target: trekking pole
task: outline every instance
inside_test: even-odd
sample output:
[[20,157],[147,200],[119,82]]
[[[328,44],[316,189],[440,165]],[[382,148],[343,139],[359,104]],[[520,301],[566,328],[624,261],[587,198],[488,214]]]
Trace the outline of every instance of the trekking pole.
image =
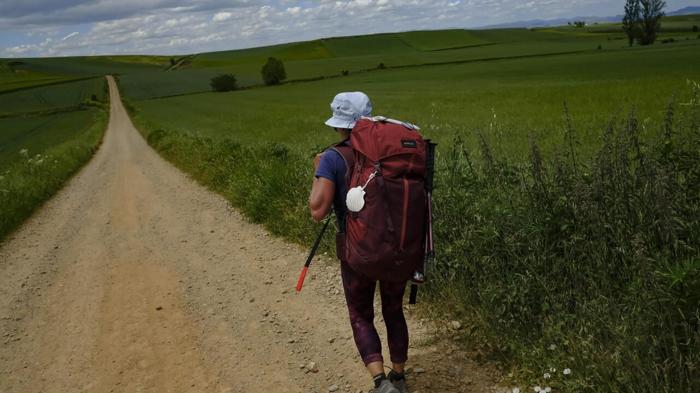
[[304,281],[313,258],[316,253],[319,246],[322,238],[330,222],[332,215],[329,215],[324,224],[316,240],[306,261],[299,278],[296,287],[296,292],[301,292]]
[[432,198],[435,158],[435,151],[437,144],[428,139],[427,144],[426,169],[426,179],[425,184],[427,204],[426,221],[425,254],[422,271],[417,271],[414,275],[409,297],[409,304],[416,305],[417,297],[418,285],[425,282],[425,273],[429,264],[435,257],[435,253],[433,239],[432,221],[433,217],[432,212]]

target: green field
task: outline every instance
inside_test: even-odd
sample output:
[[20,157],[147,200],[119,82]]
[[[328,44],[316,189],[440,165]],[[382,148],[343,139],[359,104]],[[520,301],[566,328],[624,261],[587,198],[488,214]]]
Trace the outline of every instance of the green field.
[[[505,130],[518,129],[501,142],[508,153],[519,157],[526,152],[529,134],[536,136],[548,150],[561,141],[563,103],[567,102],[585,146],[595,146],[601,131],[612,115],[623,112],[634,106],[651,121],[660,121],[665,106],[676,93],[679,100],[687,99],[687,79],[700,80],[700,71],[695,67],[700,58],[700,45],[659,47],[610,52],[593,52],[581,54],[479,62],[381,71],[308,83],[247,90],[230,93],[207,93],[152,100],[130,100],[139,110],[139,117],[153,128],[160,128],[217,138],[232,138],[245,144],[268,141],[282,142],[307,147],[328,142],[334,137],[321,123],[328,115],[328,103],[336,91],[363,90],[372,96],[376,113],[412,121],[422,126],[427,135],[440,140],[449,140],[457,133],[474,144],[477,129],[488,130],[495,114],[498,126]],[[674,67],[666,67],[670,55],[674,60]]]
[[[313,155],[338,137],[322,123],[330,115],[329,102],[338,91],[365,91],[372,99],[376,113],[417,123],[425,135],[439,143],[435,203],[439,258],[426,291],[423,313],[463,320],[468,329],[457,339],[491,353],[517,386],[548,384],[561,392],[694,392],[700,390],[700,298],[700,188],[700,38],[692,30],[700,15],[666,18],[659,40],[674,38],[673,42],[630,48],[618,24],[529,29],[423,31],[335,38],[241,50],[198,54],[173,58],[150,56],[45,59],[21,59],[0,78],[0,162],[26,178],[44,154],[55,154],[54,147],[82,139],[82,161],[98,142],[104,118],[104,89],[99,78],[50,85],[49,81],[115,74],[134,121],[151,146],[184,171],[233,202],[250,220],[264,224],[274,233],[303,244],[309,243],[318,229],[308,216],[307,201]],[[270,55],[283,59],[290,83],[272,87],[261,87],[260,67]],[[244,90],[225,93],[210,93],[209,80],[220,73],[234,73]],[[572,376],[544,381],[541,375],[552,367],[573,369]],[[9,92],[3,81],[33,87]],[[326,238],[325,250],[332,251],[331,240]]]
[[74,108],[95,96],[98,101],[103,101],[106,97],[106,91],[104,87],[104,78],[97,78],[53,84],[1,94],[0,95],[0,117],[13,116],[29,113],[55,110],[63,108]]
[[[422,31],[368,36],[342,37],[240,50],[197,54],[176,71],[156,73],[148,72],[130,72],[121,78],[121,86],[128,96],[135,99],[144,99],[209,91],[209,81],[213,76],[223,73],[234,73],[242,87],[261,85],[260,67],[270,55],[284,60],[289,81],[304,80],[322,77],[329,78],[340,76],[344,70],[350,73],[362,73],[376,69],[380,63],[389,68],[438,64],[471,62],[507,58],[529,57],[576,52],[596,52],[600,46],[603,51],[627,50],[627,40],[618,25],[595,25],[581,29],[570,27],[535,29],[467,30]],[[669,19],[668,24],[676,27],[660,34],[660,40],[672,37],[679,41],[671,45],[697,44],[697,34],[692,33],[692,25],[700,22],[695,16]]]
[[25,149],[30,155],[44,154],[47,149],[78,137],[95,123],[98,110],[90,109],[91,110],[74,111],[63,113],[57,113],[43,116],[8,118],[0,119],[0,129],[4,130],[0,135],[0,169],[22,158],[20,152]]

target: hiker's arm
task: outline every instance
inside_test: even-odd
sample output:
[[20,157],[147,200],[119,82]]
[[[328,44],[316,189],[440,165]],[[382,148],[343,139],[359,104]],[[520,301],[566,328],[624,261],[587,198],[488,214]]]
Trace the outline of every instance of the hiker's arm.
[[335,184],[331,180],[321,177],[316,177],[314,180],[309,200],[309,205],[312,217],[317,222],[322,220],[328,213],[333,202],[335,191]]

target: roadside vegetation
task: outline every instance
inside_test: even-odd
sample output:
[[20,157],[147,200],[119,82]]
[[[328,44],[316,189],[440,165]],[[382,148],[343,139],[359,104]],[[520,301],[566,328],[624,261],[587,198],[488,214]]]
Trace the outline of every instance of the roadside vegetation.
[[42,204],[60,189],[64,183],[90,159],[100,143],[108,118],[108,98],[104,78],[42,86],[9,93],[1,94],[0,132],[0,240],[16,228]]

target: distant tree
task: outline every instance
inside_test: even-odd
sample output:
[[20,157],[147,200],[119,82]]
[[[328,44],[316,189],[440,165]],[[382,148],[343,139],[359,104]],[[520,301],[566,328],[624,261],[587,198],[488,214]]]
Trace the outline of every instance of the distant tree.
[[662,0],[640,0],[641,16],[641,24],[640,45],[648,45],[653,44],[656,40],[661,27],[661,19],[665,14],[663,10],[666,6],[666,2]]
[[386,69],[386,65],[382,62],[383,63],[379,63],[377,67],[377,69],[384,70],[382,69]]
[[349,70],[342,70],[341,72],[342,76],[348,76],[349,74]]
[[175,58],[172,57],[168,60],[170,61],[170,65],[173,66],[177,63],[176,62]]
[[275,85],[279,84],[287,78],[286,73],[284,65],[281,60],[277,59],[273,57],[269,57],[266,64],[262,67],[261,72],[263,80],[266,85]]
[[584,21],[574,21],[573,23],[574,27],[578,28],[582,28],[586,26],[586,22]]
[[693,33],[694,32],[698,32],[699,30],[699,29],[698,25],[694,25],[692,28]]
[[629,46],[633,45],[635,40],[640,39],[641,27],[641,17],[640,0],[627,0],[624,9],[624,16],[622,22],[622,27],[628,38]]
[[233,74],[221,74],[211,79],[210,85],[214,91],[221,92],[232,91],[238,89],[237,80]]

